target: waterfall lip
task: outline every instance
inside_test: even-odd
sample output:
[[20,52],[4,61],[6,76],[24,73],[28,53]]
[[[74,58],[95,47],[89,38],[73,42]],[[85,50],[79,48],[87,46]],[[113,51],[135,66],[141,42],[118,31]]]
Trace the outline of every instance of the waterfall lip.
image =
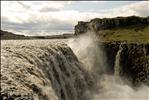
[[[27,41],[2,41],[1,52],[2,50],[1,56],[2,66],[1,64],[2,70],[2,91],[1,93],[5,95],[5,92],[10,92],[11,96],[12,96],[20,92],[22,97],[25,97],[26,93],[30,94],[30,98],[35,98],[47,100],[51,100],[51,96],[55,100],[87,100],[83,98],[87,98],[92,94],[92,90],[94,91],[101,87],[97,85],[101,83],[103,77],[112,79],[103,80],[103,88],[109,87],[112,85],[105,86],[104,82],[111,82],[111,84],[115,83],[114,87],[118,88],[117,90],[126,90],[123,88],[130,86],[123,86],[120,81],[121,70],[122,64],[121,60],[124,59],[120,56],[124,56],[125,51],[130,49],[135,50],[135,46],[139,46],[138,50],[143,47],[143,51],[144,55],[148,55],[146,49],[143,45],[137,44],[129,44],[125,43],[113,44],[117,45],[114,55],[115,59],[114,65],[115,76],[108,76],[107,73],[100,73],[99,78],[101,78],[99,83],[96,79],[93,74],[97,75],[97,73],[101,67],[105,67],[105,62],[99,61],[98,57],[103,58],[104,60],[104,56],[99,53],[100,56],[98,56],[98,51],[103,48],[99,49],[95,43],[99,41],[93,41],[95,42],[89,41],[85,42],[85,43],[90,45],[90,48],[86,47],[91,53],[87,52],[84,57],[90,57],[93,59],[88,61],[88,63],[97,61],[101,63],[94,63],[99,66],[95,66],[90,70],[85,69],[87,63],[82,63],[77,54],[75,56],[75,49],[73,49],[67,41],[57,41],[59,42],[53,41],[36,41],[31,40],[29,44]],[[85,44],[78,44],[74,47],[78,49],[81,45],[85,46]],[[130,51],[128,53],[134,54],[136,52]],[[84,49],[81,48],[82,52],[85,53]],[[100,46],[105,44],[100,43]],[[134,90],[130,88],[131,92]],[[93,68],[96,71],[92,71]],[[141,72],[140,75],[144,75]],[[84,94],[88,92],[90,94]],[[118,75],[118,79],[114,78],[117,77]],[[92,42],[88,44],[87,42]],[[101,88],[101,93],[103,92]],[[90,88],[96,89],[94,90]],[[92,55],[95,54],[95,56]],[[81,52],[80,55],[81,57]]]
[[56,100],[82,100],[82,98],[85,98],[84,93],[87,90],[88,86],[87,86],[85,77],[87,77],[87,73],[81,68],[81,64],[69,46],[65,42],[48,41],[39,41],[35,40],[23,41],[13,40],[15,41],[2,41],[1,52],[2,50],[2,56],[1,54],[2,60],[2,89],[1,93],[5,92],[9,94],[9,89],[14,88],[11,96],[9,97],[16,98],[22,98],[17,95],[20,95],[25,98],[25,93],[26,93],[30,94],[30,98],[38,99],[51,100],[51,99]]

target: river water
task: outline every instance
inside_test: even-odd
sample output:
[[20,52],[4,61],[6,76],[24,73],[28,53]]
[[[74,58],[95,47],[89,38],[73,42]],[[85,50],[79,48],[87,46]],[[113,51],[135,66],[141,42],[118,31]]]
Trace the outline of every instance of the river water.
[[[104,51],[95,43],[99,42],[93,37],[89,36],[83,36],[78,38],[73,39],[43,40],[2,40],[1,43],[1,98],[6,100],[9,99],[13,99],[36,100],[149,100],[148,93],[149,95],[149,90],[148,86],[143,85],[136,89],[133,88],[129,85],[124,83],[123,80],[115,78],[115,75],[109,75],[105,74],[106,60],[106,56],[105,58]],[[117,77],[119,72],[120,66],[118,62],[119,55],[120,51],[119,51],[116,57],[117,58],[115,72]]]

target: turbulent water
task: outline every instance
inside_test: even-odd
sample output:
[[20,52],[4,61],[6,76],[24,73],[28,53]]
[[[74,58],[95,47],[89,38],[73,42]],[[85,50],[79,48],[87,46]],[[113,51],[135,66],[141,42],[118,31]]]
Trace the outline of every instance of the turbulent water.
[[94,82],[96,83],[95,88],[96,88],[94,92],[92,90],[93,93],[90,100],[149,100],[149,87],[145,85],[141,85],[140,87],[133,87],[130,82],[126,79],[125,80],[121,79],[120,74],[122,69],[121,68],[120,61],[121,63],[121,54],[123,50],[122,46],[120,44],[119,49],[114,59],[115,59],[114,71],[114,75],[108,74],[107,69],[109,65],[106,63],[108,59],[106,57],[103,49],[100,45],[99,47],[99,42],[97,38],[93,34],[87,33],[84,35],[82,35],[70,42],[69,45],[72,49],[79,59],[84,64],[86,68],[83,69],[85,69],[92,73],[93,77],[95,74],[95,80]]
[[5,99],[5,100],[9,99],[38,100],[137,100],[135,99],[142,100],[148,100],[148,87],[144,86],[137,88],[133,88],[129,85],[124,83],[122,79],[116,80],[114,76],[119,74],[120,64],[119,66],[119,61],[121,49],[117,53],[115,64],[116,68],[115,69],[115,75],[109,75],[107,74],[105,69],[107,65],[106,64],[106,58],[102,49],[97,44],[97,42],[94,36],[93,37],[86,35],[75,39],[67,40],[15,40],[1,41],[1,99]]
[[88,87],[86,82],[87,74],[84,70],[81,69],[81,64],[73,53],[71,49],[65,44],[64,43],[51,41],[52,42],[46,41],[2,41],[1,58],[2,71],[1,69],[2,77],[2,88],[1,92],[3,96],[3,98],[5,97],[10,99],[11,98],[16,98],[23,99],[21,98],[40,100],[81,100],[85,99],[83,95],[87,89]]

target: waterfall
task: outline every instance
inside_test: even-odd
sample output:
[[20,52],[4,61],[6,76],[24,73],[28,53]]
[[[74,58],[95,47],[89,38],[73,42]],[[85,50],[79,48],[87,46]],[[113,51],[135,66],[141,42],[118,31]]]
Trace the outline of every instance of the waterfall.
[[31,41],[2,41],[1,56],[2,60],[1,67],[2,71],[1,80],[2,78],[1,84],[2,88],[1,89],[1,94],[4,100],[4,97],[8,98],[6,99],[10,99],[9,97],[16,99],[17,98],[21,99],[23,98],[39,100],[85,100],[85,93],[88,89],[87,79],[88,77],[87,72],[81,68],[81,64],[76,57],[71,49],[64,43],[58,42],[54,43],[56,42],[40,41],[35,41],[29,40]]
[[[1,94],[0,99],[3,100],[23,99],[24,100],[114,100],[114,99],[118,100],[125,99],[130,100],[138,98],[142,100],[148,100],[148,86],[144,86],[140,88],[135,89],[125,83],[119,76],[121,73],[121,64],[123,49],[122,45],[119,46],[119,49],[115,57],[114,75],[107,74],[105,69],[107,65],[106,64],[106,58],[104,55],[104,50],[102,53],[102,48],[98,47],[100,45],[93,37],[94,41],[89,35],[89,37],[81,38],[81,41],[76,40],[74,45],[67,44],[63,40],[59,41],[49,40],[26,40],[1,41]],[[118,77],[118,80],[114,79]]]
[[121,72],[121,61],[120,63],[121,59],[121,54],[123,49],[121,45],[120,44],[119,49],[116,55],[115,59],[114,72],[115,77],[119,77]]

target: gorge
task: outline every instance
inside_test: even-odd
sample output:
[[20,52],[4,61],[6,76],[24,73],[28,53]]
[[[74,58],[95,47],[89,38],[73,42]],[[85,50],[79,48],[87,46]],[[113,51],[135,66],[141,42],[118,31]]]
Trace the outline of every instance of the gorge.
[[[91,26],[88,29],[88,25],[93,22],[86,24],[79,24],[75,26],[76,36],[72,38],[68,39],[40,40],[2,40],[1,43],[1,98],[3,100],[44,100],[116,100],[137,100],[135,99],[144,100],[149,100],[149,43],[147,42],[148,38],[145,38],[143,42],[130,41],[122,40],[123,41],[108,39],[106,38],[107,33],[104,33],[105,28],[106,29],[110,27],[103,28],[101,27],[96,28]],[[137,24],[132,24],[138,28],[138,20],[143,23],[139,26],[144,25],[144,29],[148,28],[149,23],[148,18],[142,19],[137,19]],[[92,26],[99,26],[105,25],[104,23],[101,25],[98,21]],[[100,40],[99,36],[103,37]]]

